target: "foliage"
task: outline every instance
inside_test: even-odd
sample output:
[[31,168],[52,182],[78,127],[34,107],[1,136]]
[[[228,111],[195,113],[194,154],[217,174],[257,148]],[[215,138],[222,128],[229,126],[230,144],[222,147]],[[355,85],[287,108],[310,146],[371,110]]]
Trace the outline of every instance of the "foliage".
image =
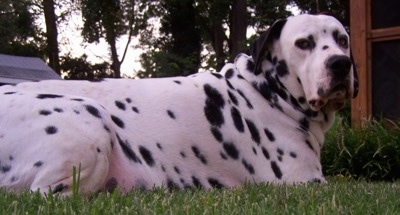
[[331,180],[328,185],[315,184],[299,185],[292,186],[288,185],[282,185],[278,186],[261,184],[262,185],[246,185],[242,188],[202,190],[191,189],[183,191],[167,191],[163,189],[156,189],[152,191],[135,190],[126,195],[118,194],[118,192],[97,194],[91,198],[77,196],[62,198],[54,194],[50,194],[43,198],[39,193],[30,193],[26,192],[19,194],[7,193],[0,188],[0,203],[3,214],[129,214],[233,214],[308,214],[354,214],[358,215],[379,214],[397,214],[400,210],[399,190],[400,186],[399,182],[393,183],[368,183],[361,181]]
[[34,21],[37,17],[32,11],[33,3],[29,0],[2,0],[0,3],[0,53],[24,56],[31,56],[44,58],[45,49],[44,40],[39,29],[34,23]]
[[63,78],[71,80],[99,80],[103,78],[112,77],[113,75],[109,64],[106,62],[94,64],[89,63],[86,55],[82,55],[81,57],[75,58],[69,55],[61,57],[61,68],[63,72]]
[[400,127],[394,124],[387,128],[381,123],[374,121],[366,122],[363,128],[352,129],[348,124],[339,120],[329,132],[328,131],[326,142],[322,150],[322,164],[327,175],[342,175],[354,178],[362,178],[373,181],[378,180],[384,180],[391,181],[400,179]]

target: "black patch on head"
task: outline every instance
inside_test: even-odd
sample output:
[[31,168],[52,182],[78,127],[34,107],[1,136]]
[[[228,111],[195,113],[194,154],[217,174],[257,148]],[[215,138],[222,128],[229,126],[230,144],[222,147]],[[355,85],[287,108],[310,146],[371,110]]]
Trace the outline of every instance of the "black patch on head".
[[111,118],[112,120],[118,127],[123,128],[125,127],[125,125],[123,121],[119,118],[113,115],[111,115]]
[[269,153],[265,147],[261,147],[263,155],[264,155],[267,160],[271,159],[270,158],[270,157]]
[[194,154],[203,164],[207,164],[207,161],[205,157],[196,146],[192,146],[192,150]]
[[225,151],[228,155],[229,156],[233,159],[235,159],[235,160],[239,158],[239,152],[234,144],[230,142],[224,142],[223,145],[223,147]]
[[63,185],[65,184],[61,183],[57,185],[57,187],[56,185],[52,191],[53,194],[56,193],[62,192],[63,191],[67,189],[68,189],[68,185]]
[[313,36],[311,35],[309,35],[308,38],[308,40],[310,44],[310,49],[313,50],[316,46],[315,40]]
[[192,176],[192,182],[194,186],[198,188],[202,188],[203,186],[199,180],[199,179],[194,176]]
[[255,172],[253,165],[249,163],[244,159],[242,159],[242,163],[247,171],[251,174],[254,174]]
[[211,127],[211,132],[216,140],[219,142],[222,142],[223,140],[223,136],[219,129],[216,127]]
[[167,114],[168,114],[170,118],[175,119],[175,115],[171,110],[167,110]]
[[280,179],[282,178],[282,174],[281,170],[275,161],[271,161],[271,167],[274,173],[276,178]]
[[225,78],[228,79],[232,78],[234,74],[234,70],[232,69],[228,69],[225,74]]
[[48,94],[40,94],[36,96],[38,97],[36,98],[41,99],[51,99],[60,98],[64,97],[62,95]]
[[175,83],[180,85],[181,83],[182,82],[178,80],[174,80]]
[[222,79],[224,77],[222,75],[218,73],[212,73],[214,72],[210,73],[212,75],[219,79]]
[[40,110],[39,113],[41,115],[47,116],[51,114],[53,112],[46,110]]
[[288,75],[289,74],[289,70],[285,61],[284,60],[280,60],[278,63],[277,67],[276,68],[277,73],[279,77],[283,77]]
[[119,136],[118,134],[117,137],[117,138],[122,150],[127,158],[132,161],[136,163],[141,163],[140,159],[138,158],[136,154],[132,149],[130,145],[127,141],[123,141]]
[[238,92],[240,96],[244,98],[247,104],[248,108],[253,109],[253,105],[251,104],[249,100],[244,94],[241,90],[237,90],[237,92]]
[[46,134],[51,135],[55,134],[59,131],[58,130],[55,126],[48,126],[45,128]]
[[34,167],[39,167],[43,165],[43,162],[41,161],[36,161],[38,162],[34,163]]
[[124,103],[120,101],[115,101],[115,105],[121,110],[126,110],[126,107]]
[[220,189],[221,188],[225,187],[224,186],[220,181],[214,178],[208,178],[208,181],[211,186],[211,187]]
[[139,151],[145,161],[148,165],[152,167],[153,166],[155,162],[152,156],[152,154],[148,149],[143,146],[139,146]]
[[233,103],[234,105],[238,106],[238,101],[235,95],[229,90],[228,91],[228,95],[230,99]]
[[96,117],[97,118],[101,118],[101,116],[99,110],[91,105],[85,105],[86,110],[92,115]]
[[266,129],[265,127],[264,132],[269,140],[272,142],[275,141],[275,138],[272,132],[267,128]]
[[132,112],[133,111],[137,113],[139,113],[139,112],[138,108],[133,106],[132,108]]
[[211,85],[208,84],[204,85],[204,90],[207,96],[206,103],[205,101],[206,104],[204,108],[205,115],[207,119],[211,124],[212,125],[219,127],[224,123],[224,119],[223,115],[222,110],[225,104],[225,102],[222,95],[214,88]]
[[237,108],[233,107],[231,109],[231,114],[234,124],[236,128],[239,132],[244,132],[244,126],[243,121],[241,115],[241,114]]
[[259,146],[260,142],[260,135],[258,130],[255,124],[251,121],[247,119],[245,121],[247,125],[247,127],[248,127],[253,141],[257,143]]
[[339,31],[338,30],[334,30],[332,33],[332,38],[333,36],[334,41],[338,41],[339,35]]

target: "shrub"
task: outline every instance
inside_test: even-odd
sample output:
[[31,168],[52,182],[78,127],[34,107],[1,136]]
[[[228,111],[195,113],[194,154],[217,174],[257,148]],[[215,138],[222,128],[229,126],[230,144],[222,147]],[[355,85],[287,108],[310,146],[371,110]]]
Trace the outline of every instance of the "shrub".
[[380,180],[391,181],[396,180],[400,178],[400,127],[393,123],[388,130],[382,123],[375,121],[366,122],[363,128],[352,129],[348,124],[343,122],[345,120],[339,119],[333,127],[327,134],[325,144],[322,150],[321,158],[325,175],[342,175],[358,179],[360,178],[372,181]]

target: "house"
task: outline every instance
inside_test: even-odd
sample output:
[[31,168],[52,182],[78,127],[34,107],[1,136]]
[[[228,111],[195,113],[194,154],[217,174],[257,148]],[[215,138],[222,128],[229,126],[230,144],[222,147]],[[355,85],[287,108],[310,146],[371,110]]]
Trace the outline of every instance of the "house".
[[45,63],[42,59],[35,57],[25,57],[0,54],[0,85],[9,84],[16,84],[21,82],[34,81],[53,79],[61,79],[61,77],[53,70],[48,66]]

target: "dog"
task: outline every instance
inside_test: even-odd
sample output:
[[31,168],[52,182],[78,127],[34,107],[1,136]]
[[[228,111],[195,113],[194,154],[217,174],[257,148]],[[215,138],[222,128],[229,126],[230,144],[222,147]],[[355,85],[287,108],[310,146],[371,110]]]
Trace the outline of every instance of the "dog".
[[17,192],[27,190],[71,195],[74,180],[79,179],[79,194],[90,195],[100,191],[118,189],[122,192],[128,192],[134,188],[151,189],[155,187],[164,187],[182,189],[194,187],[209,188],[236,187],[246,183],[261,183],[284,184],[315,182],[325,182],[320,161],[320,151],[324,141],[324,135],[334,121],[335,113],[344,106],[345,101],[357,95],[357,76],[350,55],[350,40],[345,28],[332,16],[304,14],[276,21],[254,44],[250,55],[239,54],[233,63],[227,63],[219,73],[204,72],[186,77],[160,78],[136,80],[128,79],[105,79],[99,82],[79,81],[40,81],[0,87],[0,186],[9,191]]

